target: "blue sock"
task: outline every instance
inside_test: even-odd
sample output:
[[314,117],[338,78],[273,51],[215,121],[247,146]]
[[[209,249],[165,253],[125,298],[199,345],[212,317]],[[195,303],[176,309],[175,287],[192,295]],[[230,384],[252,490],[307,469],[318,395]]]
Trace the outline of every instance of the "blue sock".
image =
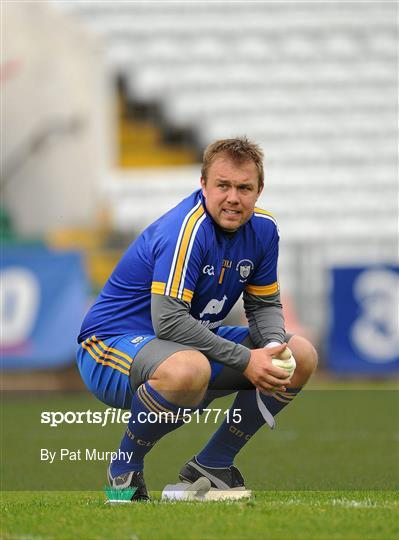
[[[232,466],[235,456],[248,441],[265,423],[265,421],[258,407],[256,400],[256,390],[240,390],[230,410],[230,415],[226,417],[222,424],[213,435],[206,445],[196,457],[199,463],[205,466],[220,468]],[[298,388],[294,389],[289,388],[286,392],[277,392],[272,395],[261,394],[262,399],[270,413],[274,416],[278,414],[295,396],[302,389]],[[241,416],[241,422],[233,422],[237,417],[233,415],[234,408]]]
[[[192,408],[188,407],[178,406],[168,401],[156,391],[155,391],[147,381],[138,388],[132,399],[131,410],[131,416],[126,431],[119,448],[119,456],[126,457],[113,460],[111,466],[111,475],[114,477],[130,471],[142,471],[144,466],[144,457],[148,453],[158,440],[168,433],[180,427],[183,423],[182,416],[184,411],[187,415],[187,411],[194,411],[197,407]],[[130,460],[122,452],[134,452]],[[167,412],[167,417],[168,421],[165,421]],[[166,413],[163,415],[159,413]]]

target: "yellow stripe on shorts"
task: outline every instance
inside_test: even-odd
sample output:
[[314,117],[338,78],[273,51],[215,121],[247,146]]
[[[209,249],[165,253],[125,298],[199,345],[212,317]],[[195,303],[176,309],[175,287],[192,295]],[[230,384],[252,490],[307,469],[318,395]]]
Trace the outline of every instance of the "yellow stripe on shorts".
[[[97,339],[96,336],[93,336],[92,341],[97,342],[102,348],[104,352],[108,355],[108,351],[117,355],[123,358],[127,361],[129,365],[125,366],[130,368],[130,364],[132,363],[133,359],[127,354],[117,349],[110,347],[109,347],[102,341]],[[122,360],[118,359],[123,365],[127,365],[122,363]]]
[[129,375],[129,371],[113,363],[105,361],[102,357],[104,355],[98,356],[97,356],[95,352],[92,350],[91,345],[86,344],[86,342],[84,342],[80,345],[86,350],[87,350],[92,357],[96,362],[106,366],[112,367],[112,368],[117,370],[126,375]]

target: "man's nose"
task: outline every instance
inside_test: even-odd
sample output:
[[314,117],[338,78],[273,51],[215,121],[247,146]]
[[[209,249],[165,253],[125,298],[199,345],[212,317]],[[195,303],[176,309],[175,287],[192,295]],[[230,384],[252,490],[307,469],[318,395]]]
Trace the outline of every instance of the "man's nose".
[[228,195],[228,202],[232,204],[237,204],[239,201],[239,194],[237,189],[233,187],[229,190]]

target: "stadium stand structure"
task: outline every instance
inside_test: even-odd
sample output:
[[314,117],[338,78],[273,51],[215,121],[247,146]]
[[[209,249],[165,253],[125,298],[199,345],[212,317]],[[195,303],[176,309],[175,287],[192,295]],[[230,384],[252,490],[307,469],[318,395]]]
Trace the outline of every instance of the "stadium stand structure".
[[[177,129],[196,132],[200,148],[216,138],[245,134],[265,148],[266,190],[259,203],[277,216],[284,239],[281,262],[282,281],[288,284],[300,308],[301,319],[321,333],[326,328],[328,267],[341,264],[395,262],[397,255],[396,235],[398,210],[396,191],[397,157],[397,5],[389,2],[294,2],[232,3],[214,2],[154,3],[138,2],[130,3],[90,2],[56,3],[104,39],[110,75],[123,77],[129,101],[148,105],[157,103],[162,111],[161,120]],[[115,225],[121,231],[141,229],[198,183],[198,167],[184,167],[170,172],[144,171],[110,175],[109,190]],[[137,200],[152,200],[152,204],[137,206]]]
[[126,86],[126,78],[122,73],[118,78],[118,94],[117,105],[118,127],[118,166],[125,168],[147,166],[179,166],[194,163],[199,159],[198,144],[195,138],[194,130],[186,127],[179,127],[165,120],[161,104],[156,100],[152,102],[145,100],[140,101],[131,97]]

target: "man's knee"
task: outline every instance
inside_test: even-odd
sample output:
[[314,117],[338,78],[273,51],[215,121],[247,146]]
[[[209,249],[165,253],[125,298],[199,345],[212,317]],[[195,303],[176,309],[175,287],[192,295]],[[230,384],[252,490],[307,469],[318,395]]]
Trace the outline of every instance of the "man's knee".
[[316,350],[312,344],[306,339],[300,336],[295,335],[288,341],[288,346],[291,350],[296,361],[297,365],[296,371],[304,376],[308,378],[313,374],[317,367],[318,361],[318,355]]
[[192,350],[179,351],[173,354],[160,364],[153,374],[151,379],[161,382],[163,386],[167,385],[170,390],[191,390],[196,391],[206,389],[210,380],[211,372],[210,364],[207,358],[203,354],[198,351]]

